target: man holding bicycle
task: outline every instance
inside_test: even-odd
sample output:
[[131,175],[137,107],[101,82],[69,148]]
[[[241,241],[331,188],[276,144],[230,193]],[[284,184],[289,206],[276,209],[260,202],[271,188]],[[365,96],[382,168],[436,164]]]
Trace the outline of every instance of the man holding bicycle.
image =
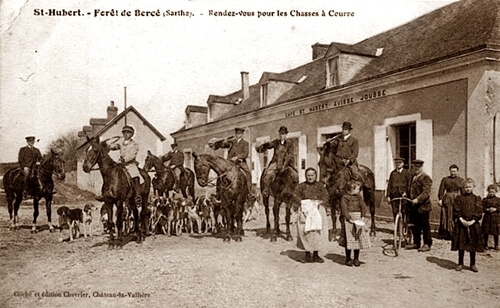
[[[387,202],[392,205],[393,217],[395,218],[399,210],[399,202],[391,202],[392,199],[401,197],[405,197],[409,196],[409,192],[411,181],[411,175],[408,169],[403,168],[405,160],[402,158],[398,157],[394,159],[396,169],[392,171],[390,175],[386,192]],[[406,205],[406,200],[403,204]]]

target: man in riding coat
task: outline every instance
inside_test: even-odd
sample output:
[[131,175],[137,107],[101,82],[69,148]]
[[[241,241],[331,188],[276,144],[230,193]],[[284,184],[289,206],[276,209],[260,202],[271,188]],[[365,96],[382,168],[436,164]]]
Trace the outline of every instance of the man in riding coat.
[[237,165],[243,170],[246,180],[248,188],[249,195],[253,194],[252,193],[252,186],[251,173],[248,166],[246,160],[249,154],[249,143],[243,139],[244,128],[235,128],[235,136],[215,141],[209,141],[209,146],[215,150],[222,148],[229,148],[227,159],[231,161]]
[[39,149],[34,147],[35,140],[35,136],[27,136],[26,138],[27,146],[20,148],[18,155],[18,160],[19,166],[22,171],[24,175],[25,180],[24,185],[24,190],[26,194],[30,194],[32,192],[28,192],[29,187],[28,182],[30,174],[31,176],[31,171],[35,165],[40,165],[42,158],[41,153]]
[[[141,190],[140,183],[140,175],[136,158],[137,154],[139,150],[139,144],[134,140],[132,138],[135,132],[134,128],[126,124],[122,129],[123,137],[109,145],[110,150],[120,150],[120,155],[119,162],[124,165],[125,168],[130,175],[133,181],[133,184],[136,195],[135,201],[137,206],[141,205],[142,201],[140,194]],[[101,196],[95,198],[99,201],[104,201],[103,197]]]
[[344,122],[342,126],[342,135],[338,138],[336,138],[331,142],[333,147],[337,149],[335,154],[336,158],[337,171],[341,170],[348,167],[351,173],[351,178],[355,180],[361,181],[362,179],[361,174],[360,176],[357,160],[358,153],[359,149],[358,140],[351,135],[352,128],[352,124],[349,122]]
[[[272,183],[275,178],[277,173],[284,171],[287,167],[296,168],[292,165],[293,161],[293,144],[290,140],[286,140],[288,132],[287,127],[281,126],[278,131],[279,135],[279,138],[272,141],[264,143],[256,148],[257,152],[260,153],[270,149],[274,149],[274,153],[272,159],[262,175],[263,181],[267,183]],[[269,196],[269,189],[270,185],[266,185],[262,193],[263,197]],[[284,156],[282,160],[279,159],[279,154],[283,153]]]
[[161,157],[161,159],[162,163],[166,161],[169,161],[168,168],[169,166],[172,170],[174,174],[174,178],[175,180],[173,189],[178,192],[180,187],[180,177],[183,170],[184,159],[184,155],[183,153],[179,151],[177,143],[173,143],[171,146],[172,150],[165,155]]

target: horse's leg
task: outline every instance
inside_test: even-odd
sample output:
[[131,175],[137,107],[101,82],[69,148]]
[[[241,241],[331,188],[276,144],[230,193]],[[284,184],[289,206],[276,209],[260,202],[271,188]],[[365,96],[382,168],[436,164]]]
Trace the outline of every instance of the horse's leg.
[[282,235],[281,234],[279,223],[279,213],[281,201],[279,198],[275,197],[274,200],[273,208],[274,224],[274,231],[271,238],[271,241],[276,241],[278,236]]
[[269,234],[270,232],[270,225],[269,216],[270,212],[269,207],[269,196],[262,197],[262,198],[265,210],[266,220],[266,234]]
[[18,191],[16,194],[16,199],[14,203],[14,227],[17,229],[19,226],[19,222],[18,213],[23,197],[23,193],[22,191]]
[[35,233],[37,232],[36,225],[37,218],[39,214],[39,200],[37,196],[34,196],[33,199],[33,208],[34,206],[33,221],[32,226],[31,233]]
[[376,234],[375,213],[375,200],[374,191],[371,189],[365,188],[363,192],[363,197],[365,201],[365,202],[369,207],[371,218],[370,236],[375,236]]
[[290,201],[289,199],[286,205],[286,214],[285,218],[286,224],[286,233],[285,238],[287,241],[291,241],[293,240],[293,236],[292,238],[290,230],[291,216],[291,205],[289,205]]
[[8,210],[10,219],[10,230],[15,229],[15,224],[16,224],[14,212],[14,204],[13,204],[15,192],[14,194],[14,191],[10,191],[6,192],[6,198],[8,206]]
[[117,235],[117,239],[120,243],[122,241],[123,231],[123,222],[124,218],[123,211],[124,202],[122,201],[117,201],[116,206],[117,204],[116,217],[117,215],[116,221]]
[[336,200],[331,199],[329,200],[331,212],[332,228],[330,237],[330,241],[336,241],[337,231],[336,225],[337,223],[337,205]]
[[49,195],[45,197],[46,205],[45,203],[46,208],[46,212],[48,221],[49,231],[51,233],[55,231],[55,230],[51,222],[51,208],[52,198],[52,194]]
[[376,234],[375,215],[375,206],[373,202],[370,205],[371,223],[370,234],[371,236],[375,236]]

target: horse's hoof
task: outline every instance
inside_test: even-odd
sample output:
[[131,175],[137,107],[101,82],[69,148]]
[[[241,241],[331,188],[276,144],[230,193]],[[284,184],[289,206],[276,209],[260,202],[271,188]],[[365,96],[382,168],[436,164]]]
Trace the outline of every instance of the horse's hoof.
[[293,237],[291,235],[287,235],[286,238],[287,241],[293,241]]
[[237,242],[242,242],[242,238],[240,237],[238,237],[234,240]]
[[376,232],[372,230],[371,232],[370,230],[370,236],[376,237],[374,236],[376,236]]
[[49,229],[49,233],[52,233],[56,231],[54,228],[50,228],[52,229]]
[[271,235],[270,242],[277,242],[277,238],[274,234],[272,237]]
[[37,230],[31,230],[32,235],[33,234],[36,234],[37,232]]

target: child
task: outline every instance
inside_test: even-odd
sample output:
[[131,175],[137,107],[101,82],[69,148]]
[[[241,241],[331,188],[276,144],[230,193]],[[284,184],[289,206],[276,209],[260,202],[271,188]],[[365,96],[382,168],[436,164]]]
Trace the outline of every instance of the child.
[[456,268],[457,272],[463,269],[465,249],[470,252],[470,269],[474,272],[478,272],[478,269],[475,264],[476,252],[483,252],[483,239],[481,229],[479,222],[483,211],[480,197],[473,194],[474,182],[472,179],[468,178],[465,182],[463,195],[457,196],[454,202],[453,217],[455,222],[452,237],[452,243],[451,250],[459,252],[458,264]]
[[[341,217],[342,227],[341,238],[339,241],[339,245],[345,247],[346,255],[346,266],[360,266],[359,256],[360,252],[360,249],[365,249],[371,247],[370,239],[368,233],[368,229],[366,225],[368,221],[367,216],[366,206],[360,194],[360,190],[361,184],[357,181],[350,180],[346,186],[347,194],[344,194],[341,199]],[[354,260],[351,259],[351,250],[354,250]],[[360,224],[355,224],[360,221],[363,222]]]
[[500,198],[496,197],[497,187],[494,185],[489,185],[487,189],[488,193],[486,198],[482,201],[484,214],[482,225],[482,227],[484,238],[484,246],[486,251],[488,248],[488,239],[489,235],[493,235],[494,243],[494,249],[499,250],[498,242],[500,231]]

